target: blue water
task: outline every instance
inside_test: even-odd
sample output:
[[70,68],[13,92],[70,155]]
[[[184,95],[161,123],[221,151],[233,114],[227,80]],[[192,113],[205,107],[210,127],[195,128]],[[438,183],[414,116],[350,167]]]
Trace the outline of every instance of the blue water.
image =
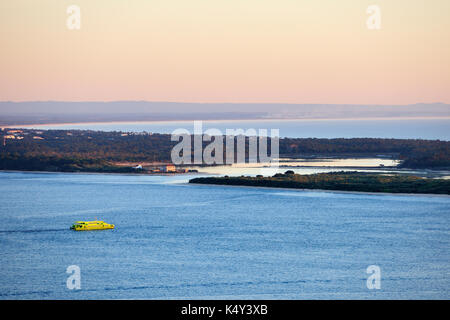
[[[258,129],[266,129],[270,135],[270,129],[278,129],[281,137],[306,138],[310,137],[321,138],[353,138],[358,137],[412,139],[437,139],[450,141],[450,119],[408,119],[400,120],[393,120],[253,120],[231,121],[203,121],[203,131],[212,128],[219,129],[224,135],[227,129],[255,129],[258,134]],[[193,121],[175,121],[171,122],[155,122],[93,123],[33,126],[42,129],[76,129],[108,131],[140,132],[144,131],[170,134],[176,129],[181,128],[186,129],[193,134],[194,130]]]
[[[152,176],[38,173],[4,173],[0,174],[0,259],[0,299],[142,299],[216,298],[231,299],[450,299],[450,196],[432,196],[380,195],[240,187],[190,185],[184,183],[188,176]],[[67,229],[75,220],[90,220],[97,218],[116,224],[116,230],[77,232]],[[369,290],[366,286],[366,267],[377,264],[381,269],[381,289]],[[69,290],[66,286],[68,265],[79,265],[81,272],[81,290]]]

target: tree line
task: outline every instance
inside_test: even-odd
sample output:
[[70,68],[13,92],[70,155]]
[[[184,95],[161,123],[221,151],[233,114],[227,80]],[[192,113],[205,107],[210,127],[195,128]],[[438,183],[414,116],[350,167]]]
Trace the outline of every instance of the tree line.
[[[38,130],[25,129],[20,135],[21,139],[3,139],[0,149],[0,169],[23,170],[40,170],[45,169],[75,171],[84,169],[96,171],[100,168],[108,168],[113,171],[119,169],[114,167],[113,163],[122,161],[135,162],[171,162],[171,150],[179,141],[171,141],[170,134],[162,134],[110,132],[83,130]],[[401,167],[408,168],[450,168],[450,142],[437,140],[390,139],[372,138],[346,138],[330,139],[306,138],[280,138],[279,143],[279,151],[280,157],[309,157],[338,156],[347,157],[384,156],[402,160]],[[7,135],[7,129],[0,133],[2,138]],[[270,139],[267,147],[270,151]],[[36,134],[41,138],[36,140]]]
[[263,187],[288,188],[299,189],[312,189],[331,190],[350,191],[373,192],[402,193],[448,194],[450,194],[450,180],[442,179],[432,179],[400,174],[384,175],[371,173],[355,172],[343,172],[321,173],[306,175],[295,174],[291,171],[286,171],[285,174],[279,173],[271,177],[264,177],[260,176],[254,177],[203,177],[191,179],[188,183],[227,185],[233,185]]

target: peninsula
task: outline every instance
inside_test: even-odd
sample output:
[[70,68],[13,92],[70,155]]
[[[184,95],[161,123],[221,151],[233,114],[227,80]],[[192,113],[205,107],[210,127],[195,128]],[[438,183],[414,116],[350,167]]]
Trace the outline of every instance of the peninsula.
[[188,183],[207,184],[242,186],[267,187],[301,189],[315,189],[345,191],[374,192],[397,193],[445,194],[450,194],[450,180],[440,179],[424,178],[410,175],[394,174],[379,174],[359,172],[342,172],[322,173],[307,175],[299,175],[288,169],[284,174],[278,173],[271,177],[256,176],[256,177],[245,176],[237,177],[203,177],[191,179]]

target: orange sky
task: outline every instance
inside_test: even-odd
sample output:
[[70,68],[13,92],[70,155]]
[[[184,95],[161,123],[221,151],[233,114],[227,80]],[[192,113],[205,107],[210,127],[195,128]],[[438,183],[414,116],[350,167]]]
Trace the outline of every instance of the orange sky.
[[[390,104],[405,104],[421,102],[450,102],[450,0],[320,0],[132,0],[15,0],[0,2],[0,100],[24,101],[33,100],[96,101],[131,100],[202,102],[277,102],[300,103]],[[69,30],[66,25],[68,5],[77,4],[81,10],[81,30]],[[366,25],[368,5],[377,4],[381,10],[381,30],[369,30]]]

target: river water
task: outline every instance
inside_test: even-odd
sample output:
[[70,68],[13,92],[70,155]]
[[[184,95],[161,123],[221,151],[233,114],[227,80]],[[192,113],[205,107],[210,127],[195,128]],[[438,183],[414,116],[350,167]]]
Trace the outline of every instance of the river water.
[[[0,172],[0,268],[0,299],[311,299],[450,299],[450,196],[373,194],[197,185],[190,185],[185,182],[196,175],[163,176]],[[68,230],[74,220],[102,220],[117,225],[114,230],[79,232]],[[380,268],[381,289],[368,289],[366,268],[372,264]],[[67,289],[67,266],[79,266],[81,289]]]

